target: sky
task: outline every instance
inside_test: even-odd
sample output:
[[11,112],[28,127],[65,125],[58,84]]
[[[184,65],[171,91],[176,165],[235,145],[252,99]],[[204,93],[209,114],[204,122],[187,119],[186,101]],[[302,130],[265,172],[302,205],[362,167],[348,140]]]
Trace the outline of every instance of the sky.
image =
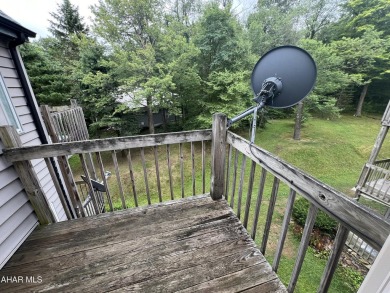
[[[56,12],[58,3],[62,3],[62,0],[0,0],[0,10],[18,22],[23,26],[37,33],[37,38],[49,36],[48,28],[49,26],[49,19],[52,19],[49,12]],[[89,7],[94,4],[98,4],[98,0],[69,0],[72,4],[79,7],[79,14],[83,17],[86,24],[90,24],[92,16]],[[233,6],[235,11],[243,15],[247,13],[254,7],[256,0],[233,0]]]
[[[49,19],[51,19],[50,12],[56,12],[57,8],[57,4],[62,2],[62,0],[0,0],[0,10],[18,22],[23,26],[37,33],[37,37],[36,38],[48,36]],[[98,3],[98,0],[69,0],[72,4],[79,7],[79,14],[83,17],[85,22],[89,25],[92,14],[90,11],[89,6]]]

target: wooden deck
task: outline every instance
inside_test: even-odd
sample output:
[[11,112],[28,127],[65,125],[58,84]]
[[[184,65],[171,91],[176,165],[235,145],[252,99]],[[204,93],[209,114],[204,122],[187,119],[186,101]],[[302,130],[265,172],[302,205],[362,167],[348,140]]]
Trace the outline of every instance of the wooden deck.
[[224,200],[214,201],[208,196],[204,195],[136,209],[103,214],[96,216],[54,224],[34,231],[0,272],[0,280],[5,277],[22,277],[22,281],[0,283],[0,292],[109,292],[135,291],[140,292],[286,292],[285,288],[255,245],[245,229]]

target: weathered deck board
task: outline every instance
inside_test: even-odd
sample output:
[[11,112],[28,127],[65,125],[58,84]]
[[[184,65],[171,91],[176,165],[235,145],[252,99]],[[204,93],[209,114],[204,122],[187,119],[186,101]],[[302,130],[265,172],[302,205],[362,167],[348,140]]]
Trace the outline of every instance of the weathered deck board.
[[149,207],[104,214],[48,226],[34,231],[9,262],[0,272],[0,276],[35,276],[35,280],[40,278],[43,282],[0,283],[0,292],[106,292],[110,291],[151,292],[287,292],[240,222],[224,200],[214,201],[208,196],[200,196],[154,205]]

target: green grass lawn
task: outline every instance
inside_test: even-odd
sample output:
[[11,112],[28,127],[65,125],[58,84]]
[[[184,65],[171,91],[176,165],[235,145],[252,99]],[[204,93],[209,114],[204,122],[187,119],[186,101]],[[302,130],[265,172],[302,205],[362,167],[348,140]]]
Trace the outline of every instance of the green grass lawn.
[[[380,119],[347,117],[332,121],[313,118],[306,123],[302,130],[302,138],[299,142],[292,139],[293,127],[293,120],[271,120],[265,129],[258,130],[256,138],[256,144],[280,157],[322,181],[349,195],[354,194],[351,190],[357,181],[363,166],[370,154],[380,127]],[[309,248],[297,286],[296,292],[316,292],[326,260],[316,257],[312,249]],[[280,186],[273,219],[273,223],[267,247],[266,256],[270,263],[272,262],[289,191],[286,185]],[[278,273],[284,283],[288,283],[300,241],[290,231],[284,247],[282,260]],[[143,170],[139,148],[131,151],[139,205],[147,205]],[[163,200],[170,200],[170,195],[167,156],[165,147],[158,147],[158,159]],[[119,151],[117,154],[121,180],[124,190],[127,207],[135,207],[130,182],[128,163]],[[352,284],[356,281],[354,275],[343,269],[338,269],[329,292],[354,292]],[[145,148],[147,173],[152,203],[158,203],[157,182],[153,152],[152,148]],[[112,171],[112,175],[108,180],[110,191],[116,208],[121,209],[121,204],[118,186],[110,153],[102,153],[105,169]],[[176,199],[181,197],[180,168],[179,148],[174,144],[171,148],[171,157],[174,194]],[[256,242],[260,245],[273,179],[268,173],[260,215],[259,224],[257,230]],[[192,195],[192,169],[190,144],[185,144],[184,149],[184,187],[186,196]],[[195,143],[195,167],[196,189],[195,194],[203,194],[202,185],[201,158],[201,143]],[[261,168],[257,166],[254,186],[252,195],[248,231],[251,232],[253,225],[253,216],[257,195]],[[250,161],[247,160],[243,182],[241,212],[241,219],[243,219],[247,195],[247,188],[250,170]],[[207,144],[205,192],[208,192],[210,184],[210,144]],[[70,159],[75,178],[79,178],[82,173],[81,166],[77,156]],[[388,140],[382,148],[380,158],[390,158],[390,141]],[[238,171],[235,192],[234,209],[237,213],[237,197],[239,190],[240,171]],[[229,198],[232,194],[232,174],[230,174]],[[240,135],[247,137],[249,131],[241,131]],[[241,169],[242,156],[239,156],[238,169]]]
[[[373,147],[380,128],[380,118],[376,119],[364,117],[360,118],[347,116],[340,119],[332,121],[313,118],[306,123],[303,127],[300,141],[296,141],[292,139],[293,129],[293,120],[272,120],[264,130],[259,130],[256,137],[256,144],[265,149],[275,154],[290,163],[312,175],[318,179],[347,194],[351,194],[351,189],[356,184],[362,168],[369,156]],[[390,158],[390,139],[387,139],[378,158]],[[239,133],[242,135],[247,133]]]

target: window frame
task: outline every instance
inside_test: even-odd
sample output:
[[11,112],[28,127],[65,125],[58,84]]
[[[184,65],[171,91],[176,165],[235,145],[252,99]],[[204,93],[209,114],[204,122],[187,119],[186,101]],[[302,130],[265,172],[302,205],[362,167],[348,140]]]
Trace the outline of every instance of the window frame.
[[[0,89],[3,93],[4,94],[0,93],[0,107],[5,117],[7,124],[15,127],[18,133],[23,133],[23,128],[18,115],[15,108],[14,104],[12,103],[12,99],[5,82],[3,75],[0,72]],[[12,117],[9,116],[12,115]],[[3,98],[4,95],[4,100]]]

